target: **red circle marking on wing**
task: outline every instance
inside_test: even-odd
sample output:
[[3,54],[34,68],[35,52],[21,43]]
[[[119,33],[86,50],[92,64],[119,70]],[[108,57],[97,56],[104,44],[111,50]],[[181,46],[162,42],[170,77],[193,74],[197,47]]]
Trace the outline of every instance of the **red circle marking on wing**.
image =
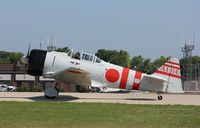
[[119,80],[119,76],[120,76],[119,72],[115,69],[110,69],[106,71],[105,77],[107,81],[111,82],[115,82]]

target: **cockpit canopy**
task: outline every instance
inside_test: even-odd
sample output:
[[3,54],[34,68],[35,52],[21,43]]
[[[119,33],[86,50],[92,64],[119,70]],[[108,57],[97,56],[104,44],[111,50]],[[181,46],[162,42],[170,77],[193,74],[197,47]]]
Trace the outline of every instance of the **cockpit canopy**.
[[68,55],[69,56],[75,59],[77,59],[90,62],[93,63],[100,63],[103,61],[101,59],[97,57],[93,54],[90,54],[85,52],[81,52],[81,55],[79,52],[75,53],[73,51],[73,49],[71,50],[67,53]]
[[87,52],[82,52],[82,54],[81,59],[84,60],[97,63],[101,63],[102,60],[94,55],[86,53]]

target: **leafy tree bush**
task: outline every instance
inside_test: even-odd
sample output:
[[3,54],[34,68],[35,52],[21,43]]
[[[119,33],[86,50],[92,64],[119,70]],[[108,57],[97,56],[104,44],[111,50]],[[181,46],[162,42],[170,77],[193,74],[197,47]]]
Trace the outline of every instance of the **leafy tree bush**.
[[43,90],[38,88],[32,87],[17,87],[16,91],[19,92],[42,92]]
[[134,56],[132,59],[131,65],[131,69],[133,69],[144,73],[151,74],[153,73],[167,61],[170,57],[166,57],[162,56],[158,59],[157,59],[153,62],[151,62],[151,59],[147,58],[148,59],[143,58],[140,54],[139,56]]
[[71,50],[67,47],[62,47],[64,48],[57,48],[56,51],[59,52],[66,52],[66,53],[70,51]]
[[105,61],[108,62],[118,65],[129,68],[131,63],[131,59],[127,51],[120,50],[120,51],[115,50],[111,50],[99,49],[95,55]]
[[19,52],[10,52],[0,51],[0,63],[3,64],[11,64],[22,63],[21,60],[22,56],[23,58],[23,53]]

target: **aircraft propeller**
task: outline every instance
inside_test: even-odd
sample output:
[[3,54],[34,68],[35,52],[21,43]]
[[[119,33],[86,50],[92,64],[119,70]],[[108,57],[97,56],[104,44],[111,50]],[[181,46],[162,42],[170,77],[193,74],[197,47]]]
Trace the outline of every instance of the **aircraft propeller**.
[[25,76],[25,75],[27,68],[28,63],[30,54],[30,48],[31,44],[29,44],[28,50],[26,56],[23,56],[21,60],[23,60],[21,61],[25,64],[24,73],[24,78]]

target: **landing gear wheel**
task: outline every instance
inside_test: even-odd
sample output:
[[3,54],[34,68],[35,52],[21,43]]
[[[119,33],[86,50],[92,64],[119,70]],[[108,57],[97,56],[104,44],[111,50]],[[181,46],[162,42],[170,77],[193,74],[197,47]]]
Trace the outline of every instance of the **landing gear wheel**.
[[45,89],[44,94],[47,99],[53,99],[57,97],[58,95],[58,90],[56,88],[52,87],[49,87]]
[[55,96],[51,97],[52,96],[45,95],[45,98],[48,99],[55,99],[56,97]]
[[163,98],[160,94],[158,97],[158,100],[162,100]]

